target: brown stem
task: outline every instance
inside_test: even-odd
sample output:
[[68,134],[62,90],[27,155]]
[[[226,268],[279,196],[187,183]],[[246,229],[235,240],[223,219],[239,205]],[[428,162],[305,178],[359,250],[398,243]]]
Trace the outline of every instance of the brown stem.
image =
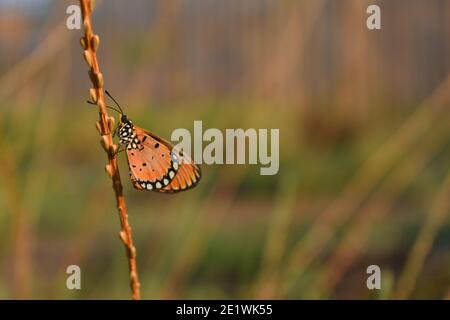
[[96,122],[96,126],[102,138],[101,143],[107,154],[108,158],[108,163],[105,167],[107,174],[111,177],[116,199],[116,203],[119,214],[121,226],[120,237],[125,247],[128,259],[128,263],[130,272],[130,282],[132,293],[132,297],[136,300],[140,299],[140,286],[137,269],[136,258],[136,250],[133,243],[131,227],[128,221],[128,217],[118,165],[116,155],[117,147],[113,142],[112,133],[114,126],[114,118],[108,116],[104,94],[103,83],[103,77],[100,71],[96,54],[97,49],[100,41],[98,36],[93,33],[91,18],[91,13],[93,9],[93,0],[80,0],[85,35],[81,39],[81,45],[84,50],[83,54],[85,60],[89,67],[89,76],[94,86],[90,90],[90,95],[92,100],[98,105],[99,111],[99,121]]

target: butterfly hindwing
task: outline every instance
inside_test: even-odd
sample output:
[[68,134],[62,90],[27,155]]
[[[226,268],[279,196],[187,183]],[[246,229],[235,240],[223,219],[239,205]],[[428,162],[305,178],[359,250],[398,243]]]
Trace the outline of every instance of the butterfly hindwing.
[[175,154],[178,159],[180,159],[180,163],[178,171],[175,176],[168,185],[161,190],[161,192],[167,192],[171,193],[175,192],[182,191],[192,188],[200,181],[201,176],[201,172],[200,167],[194,164],[190,157],[185,154],[181,154],[176,150],[172,149],[172,154]]

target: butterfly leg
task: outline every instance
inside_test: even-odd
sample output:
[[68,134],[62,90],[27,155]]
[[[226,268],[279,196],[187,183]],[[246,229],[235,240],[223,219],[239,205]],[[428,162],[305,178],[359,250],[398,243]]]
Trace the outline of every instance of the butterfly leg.
[[116,136],[119,128],[119,125],[116,125],[113,131],[113,138]]
[[125,151],[125,149],[123,145],[119,145],[119,147],[115,153],[114,152],[114,156],[115,156],[124,151]]

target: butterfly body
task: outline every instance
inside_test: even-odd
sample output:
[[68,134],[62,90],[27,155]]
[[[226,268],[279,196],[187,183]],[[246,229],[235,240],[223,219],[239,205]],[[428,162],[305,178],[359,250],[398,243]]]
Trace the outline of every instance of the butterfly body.
[[124,146],[126,151],[129,168],[130,178],[135,188],[141,190],[148,190],[166,193],[173,193],[183,191],[194,187],[199,181],[201,177],[200,167],[196,165],[188,155],[184,154],[182,150],[178,150],[169,142],[152,133],[134,125],[132,121],[122,114],[116,132],[118,134],[120,144]]
[[120,122],[121,123],[118,129],[121,144],[126,146],[128,150],[132,149],[141,148],[143,148],[142,147],[139,140],[136,136],[135,130],[133,125],[131,121],[129,120],[124,116],[123,116]]

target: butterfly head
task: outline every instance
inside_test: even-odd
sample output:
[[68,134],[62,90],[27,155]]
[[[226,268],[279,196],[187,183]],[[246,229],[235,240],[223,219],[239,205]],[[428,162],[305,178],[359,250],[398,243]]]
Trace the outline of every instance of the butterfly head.
[[122,114],[121,115],[119,119],[119,125],[130,123],[132,122],[127,118],[127,116],[123,114]]
[[119,118],[119,122],[117,127],[117,131],[119,135],[119,137],[127,137],[132,135],[133,129],[133,125],[131,120],[129,120],[127,116],[123,114],[121,114],[121,115]]

